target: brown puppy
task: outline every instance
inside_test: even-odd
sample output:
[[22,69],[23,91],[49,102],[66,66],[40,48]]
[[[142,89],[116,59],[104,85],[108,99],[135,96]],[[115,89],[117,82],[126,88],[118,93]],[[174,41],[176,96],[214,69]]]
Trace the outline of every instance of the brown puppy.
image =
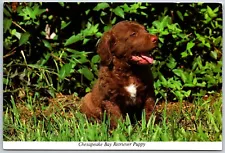
[[111,117],[111,126],[115,128],[118,119],[124,117],[127,113],[133,122],[135,118],[140,120],[143,109],[145,109],[146,115],[146,119],[149,119],[155,103],[155,97],[153,83],[153,79],[149,64],[152,64],[153,60],[149,55],[149,52],[157,46],[158,38],[154,35],[149,34],[142,25],[135,22],[127,21],[122,21],[113,26],[111,30],[105,33],[102,37],[98,47],[97,51],[101,58],[99,74],[98,79],[92,90],[92,92],[87,94],[83,99],[81,103],[81,112],[85,113],[88,118],[93,118],[101,121],[104,110]]

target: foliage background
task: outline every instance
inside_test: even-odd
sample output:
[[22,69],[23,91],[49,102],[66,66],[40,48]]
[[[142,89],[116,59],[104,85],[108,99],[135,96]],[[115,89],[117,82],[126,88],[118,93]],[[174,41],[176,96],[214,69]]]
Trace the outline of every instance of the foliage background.
[[66,94],[70,94],[74,93],[81,97],[87,92],[89,92],[97,76],[99,57],[96,53],[96,45],[103,32],[108,30],[116,23],[123,20],[133,20],[145,25],[149,32],[158,35],[160,41],[159,46],[159,50],[154,53],[155,63],[152,67],[155,80],[155,89],[158,98],[163,98],[172,101],[177,100],[181,101],[184,99],[192,100],[195,96],[202,96],[220,91],[222,82],[222,4],[209,4],[195,3],[191,4],[161,3],[79,3],[20,3],[14,2],[4,4],[4,76],[3,80],[4,86],[4,104],[10,100],[10,96],[19,97],[24,97],[26,93],[36,94],[38,98],[45,96],[53,96],[59,92]]

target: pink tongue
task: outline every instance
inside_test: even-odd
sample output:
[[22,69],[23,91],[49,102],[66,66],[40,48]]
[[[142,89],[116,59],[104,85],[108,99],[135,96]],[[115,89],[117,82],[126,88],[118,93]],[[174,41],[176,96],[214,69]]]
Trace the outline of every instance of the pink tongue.
[[132,60],[135,61],[136,61],[140,64],[152,64],[153,62],[153,58],[146,56],[143,55],[139,56],[132,56]]
[[147,56],[141,55],[141,57],[147,61],[148,61],[148,63],[152,64],[153,62],[153,58],[151,58]]

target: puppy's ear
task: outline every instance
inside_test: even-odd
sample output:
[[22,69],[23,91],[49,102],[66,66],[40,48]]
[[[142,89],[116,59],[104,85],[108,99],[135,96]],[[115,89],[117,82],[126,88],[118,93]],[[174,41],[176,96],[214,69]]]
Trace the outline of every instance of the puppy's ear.
[[111,32],[110,31],[105,33],[104,33],[98,45],[97,52],[99,55],[101,59],[101,64],[105,65],[109,65],[111,63],[112,59],[111,47],[112,45],[115,41],[115,39]]

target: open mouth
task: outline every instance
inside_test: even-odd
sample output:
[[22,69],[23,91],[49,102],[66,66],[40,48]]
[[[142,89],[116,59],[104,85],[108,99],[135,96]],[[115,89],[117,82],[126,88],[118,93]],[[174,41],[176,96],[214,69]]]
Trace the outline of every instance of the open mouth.
[[131,58],[131,60],[137,62],[139,64],[144,65],[149,64],[153,64],[153,60],[154,61],[152,57],[147,53],[139,53],[141,54],[133,55]]

